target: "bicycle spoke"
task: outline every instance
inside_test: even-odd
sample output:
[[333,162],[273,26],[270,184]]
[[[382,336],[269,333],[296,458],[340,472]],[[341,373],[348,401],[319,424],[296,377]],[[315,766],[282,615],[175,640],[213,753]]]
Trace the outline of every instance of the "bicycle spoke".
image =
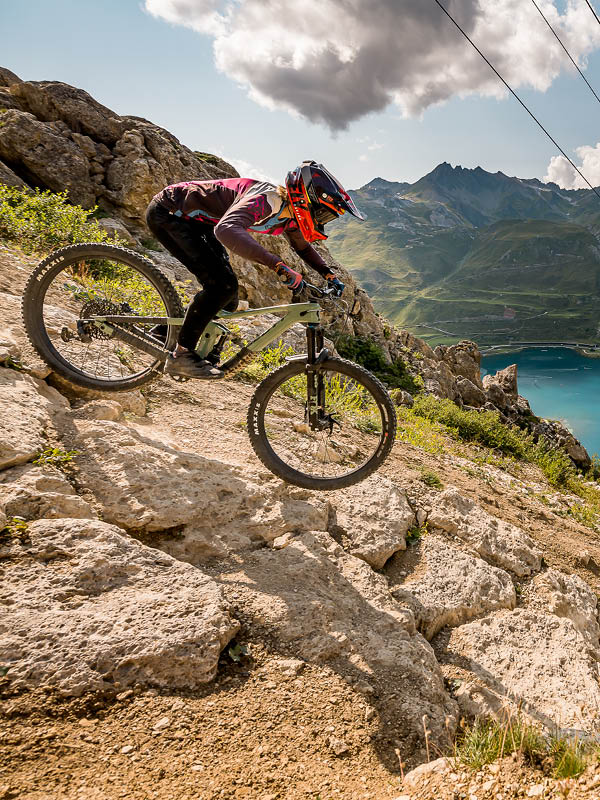
[[318,414],[322,430],[313,430],[307,421],[306,406],[307,387],[305,374],[294,376],[280,385],[270,398],[267,411],[269,422],[265,426],[265,436],[275,455],[291,468],[316,478],[336,478],[353,472],[370,459],[379,446],[383,425],[382,412],[376,401],[366,388],[351,378],[334,371],[322,371],[321,376],[325,392],[325,405]]
[[[116,259],[98,258],[69,265],[64,271],[59,273],[49,286],[44,299],[43,316],[44,324],[52,345],[60,357],[76,365],[86,376],[109,381],[118,375],[122,380],[145,374],[157,362],[154,357],[141,351],[132,352],[116,338],[94,323],[83,323],[83,333],[77,329],[77,318],[83,319],[108,314],[115,315],[170,316],[160,294],[140,272]],[[152,325],[142,323],[137,327],[147,334]]]

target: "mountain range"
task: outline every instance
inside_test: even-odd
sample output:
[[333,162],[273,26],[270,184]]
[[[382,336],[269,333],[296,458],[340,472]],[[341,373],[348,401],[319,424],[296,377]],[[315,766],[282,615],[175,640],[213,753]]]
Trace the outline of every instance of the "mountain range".
[[379,177],[351,193],[358,206],[369,217],[361,224],[347,216],[332,224],[328,244],[332,253],[354,273],[381,313],[434,344],[468,337],[483,345],[528,341],[569,341],[596,342],[600,340],[598,309],[600,297],[600,198],[590,190],[564,190],[555,184],[520,178],[442,163],[415,183],[392,182]]

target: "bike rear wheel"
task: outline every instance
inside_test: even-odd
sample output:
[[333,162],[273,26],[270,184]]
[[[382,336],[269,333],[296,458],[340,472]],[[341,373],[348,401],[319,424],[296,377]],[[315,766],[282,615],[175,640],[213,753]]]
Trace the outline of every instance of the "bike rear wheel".
[[[161,373],[164,359],[125,343],[93,322],[85,322],[86,318],[107,315],[182,317],[184,312],[178,294],[167,278],[152,262],[135,252],[115,245],[90,243],[69,246],[56,251],[39,264],[30,277],[24,292],[22,308],[25,327],[32,345],[43,360],[58,374],[70,381],[87,388],[114,391],[128,391],[143,385]],[[168,325],[165,336],[157,341],[157,346],[172,349],[176,340],[178,327]],[[153,325],[148,323],[122,325],[133,334],[151,335]]]
[[377,469],[388,456],[394,442],[396,431],[396,414],[394,404],[381,382],[364,368],[343,359],[328,359],[319,366],[317,378],[320,383],[324,403],[318,412],[325,427],[317,431],[311,429],[307,404],[307,364],[295,360],[271,373],[257,388],[251,401],[247,420],[250,439],[257,456],[268,469],[286,482],[309,489],[328,490],[343,488],[361,481]]

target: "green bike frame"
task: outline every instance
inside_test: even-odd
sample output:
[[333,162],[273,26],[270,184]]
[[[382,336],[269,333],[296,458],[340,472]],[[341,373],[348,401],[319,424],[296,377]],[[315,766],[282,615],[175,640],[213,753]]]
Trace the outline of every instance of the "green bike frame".
[[[209,322],[195,351],[204,358],[223,342],[230,332],[219,320],[231,320],[266,314],[284,314],[283,318],[274,324],[266,331],[244,347],[220,367],[226,375],[234,374],[253,359],[258,352],[266,347],[296,323],[307,324],[308,352],[308,359],[310,363],[316,359],[317,349],[322,349],[323,337],[319,327],[320,307],[315,301],[302,303],[251,309],[245,311],[227,312],[223,311],[218,314],[216,320]],[[140,324],[182,326],[183,318],[151,316],[107,315],[105,316],[94,316],[80,322],[92,322],[108,334],[133,347],[143,351],[164,362],[168,355],[161,343],[149,334],[137,328]]]
[[[257,353],[283,334],[296,323],[311,324],[318,324],[320,307],[317,303],[308,302],[296,304],[251,309],[244,311],[228,312],[222,311],[217,315],[217,319],[230,320],[239,319],[266,314],[284,314],[283,318],[247,345],[245,349],[253,354]],[[197,353],[204,357],[210,353],[223,335],[228,335],[229,331],[226,326],[213,320],[206,328],[196,349]],[[181,324],[183,320],[172,323]]]

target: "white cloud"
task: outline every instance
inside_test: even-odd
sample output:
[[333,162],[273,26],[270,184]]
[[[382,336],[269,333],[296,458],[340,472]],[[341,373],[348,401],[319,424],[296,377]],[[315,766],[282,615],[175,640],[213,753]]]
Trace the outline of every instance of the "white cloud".
[[[146,9],[153,15],[213,35],[216,67],[246,87],[251,97],[269,108],[282,108],[339,131],[351,122],[394,101],[405,115],[417,115],[433,104],[473,93],[502,97],[506,90],[435,3],[422,0],[371,0],[367,3],[342,0],[238,0],[145,0]],[[544,92],[561,71],[574,69],[532,4],[519,0],[445,0],[450,12],[513,87],[528,86]],[[538,0],[538,4],[583,69],[586,56],[600,45],[600,27],[591,20],[590,12],[583,0],[567,0],[562,13],[552,0]]]
[[279,184],[282,182],[281,178],[277,179],[272,176],[267,174],[260,168],[243,159],[233,158],[223,156],[224,160],[231,164],[239,173],[242,178],[251,178],[263,181],[267,181],[275,184]]
[[[573,168],[563,155],[552,157],[543,180],[547,182],[553,182],[565,189],[574,189],[589,188],[589,186]],[[594,147],[587,145],[576,148],[577,159],[573,159],[581,172],[594,187],[600,186],[600,141]]]

